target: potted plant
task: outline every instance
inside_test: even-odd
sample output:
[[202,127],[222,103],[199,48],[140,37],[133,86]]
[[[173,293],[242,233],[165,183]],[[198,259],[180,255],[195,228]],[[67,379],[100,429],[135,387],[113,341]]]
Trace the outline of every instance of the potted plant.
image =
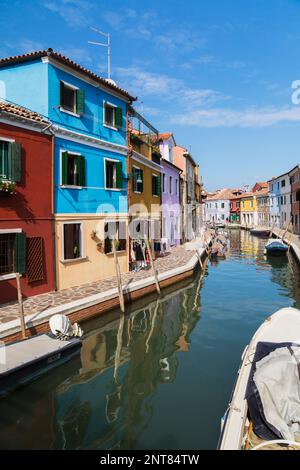
[[10,194],[14,194],[15,193],[16,183],[9,181],[0,181],[0,190],[1,192],[5,192]]

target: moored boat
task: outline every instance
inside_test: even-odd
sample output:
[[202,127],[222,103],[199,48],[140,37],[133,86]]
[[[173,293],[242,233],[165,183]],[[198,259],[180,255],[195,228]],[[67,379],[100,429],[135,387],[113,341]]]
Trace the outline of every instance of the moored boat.
[[300,391],[299,387],[300,371],[300,311],[293,308],[283,308],[265,320],[253,337],[250,343],[244,350],[235,385],[228,408],[222,420],[222,428],[218,446],[219,450],[248,450],[269,449],[276,450],[291,449],[300,450]]
[[270,235],[270,230],[271,229],[262,227],[258,227],[250,230],[250,233],[253,235],[261,237],[266,238]]
[[285,253],[287,252],[289,247],[288,246],[287,244],[282,241],[284,240],[278,239],[271,239],[266,243],[265,247],[265,251],[264,249],[265,254],[280,254]]

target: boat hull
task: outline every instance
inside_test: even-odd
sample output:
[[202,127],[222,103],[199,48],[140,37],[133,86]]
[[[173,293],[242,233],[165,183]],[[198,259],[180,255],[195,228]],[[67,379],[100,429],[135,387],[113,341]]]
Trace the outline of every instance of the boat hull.
[[271,316],[266,319],[256,332],[249,345],[246,347],[242,356],[240,368],[239,368],[235,385],[230,400],[229,406],[223,418],[223,424],[218,445],[218,450],[242,450],[242,445],[245,425],[247,417],[248,407],[245,397],[249,377],[252,365],[252,360],[254,356],[258,342],[282,343],[286,342],[295,343],[300,343],[300,311],[293,308],[283,308]]
[[[8,366],[0,368],[0,397],[5,396],[15,389],[32,381],[56,367],[70,360],[79,354],[82,344],[81,340],[74,338],[67,341],[60,341],[56,339],[52,339],[49,335],[40,335],[40,337],[34,337],[24,341],[11,344],[7,346]],[[26,347],[30,346],[31,341],[44,339],[42,338],[47,337],[45,341],[41,341],[36,351],[26,356]],[[20,348],[21,344],[23,346],[24,356],[24,361],[19,362],[14,350],[10,356],[10,349],[15,347]],[[46,347],[48,338],[57,344],[47,352]]]

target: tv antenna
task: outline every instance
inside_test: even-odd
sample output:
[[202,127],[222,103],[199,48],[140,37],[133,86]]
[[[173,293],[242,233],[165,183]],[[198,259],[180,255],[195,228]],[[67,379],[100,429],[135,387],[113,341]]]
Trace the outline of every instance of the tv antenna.
[[105,47],[107,48],[107,79],[109,80],[111,79],[111,75],[110,52],[111,47],[110,38],[110,34],[108,33],[103,32],[96,28],[90,26],[90,29],[99,34],[107,38],[107,42],[105,43],[98,42],[94,41],[88,41],[88,43],[93,45]]

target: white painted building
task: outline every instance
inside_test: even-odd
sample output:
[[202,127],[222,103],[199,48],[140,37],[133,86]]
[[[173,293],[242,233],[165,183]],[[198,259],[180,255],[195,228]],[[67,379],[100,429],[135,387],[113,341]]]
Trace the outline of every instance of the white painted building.
[[215,193],[208,195],[205,203],[206,207],[205,214],[206,222],[213,223],[222,223],[227,224],[230,220],[230,198],[233,197],[233,190],[226,188],[227,189],[220,190]]
[[271,227],[274,224],[279,227],[282,228],[291,222],[292,213],[291,194],[291,184],[289,172],[272,179],[269,183],[270,193],[269,191],[270,214],[270,223]]
[[159,134],[159,147],[162,158],[172,163],[174,162],[174,148],[176,144],[174,137],[172,133],[163,133]]

